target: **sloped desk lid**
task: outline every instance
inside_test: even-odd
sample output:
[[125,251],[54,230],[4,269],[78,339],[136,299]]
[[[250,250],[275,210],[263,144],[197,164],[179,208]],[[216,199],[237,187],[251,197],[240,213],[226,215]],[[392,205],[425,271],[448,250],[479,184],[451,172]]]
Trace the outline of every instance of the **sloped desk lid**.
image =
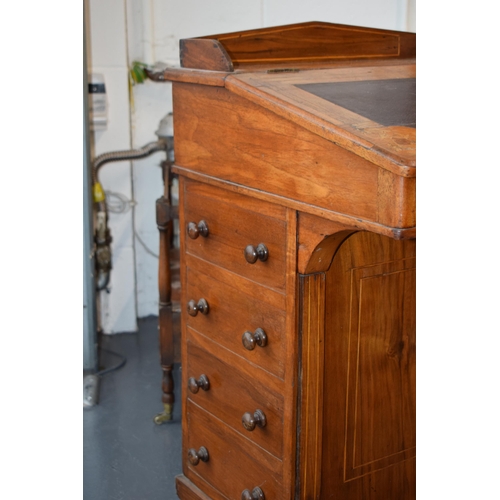
[[330,68],[329,69],[280,72],[259,72],[228,75],[225,80],[225,87],[231,91],[251,100],[384,168],[406,177],[413,177],[416,173],[416,71],[415,64]]

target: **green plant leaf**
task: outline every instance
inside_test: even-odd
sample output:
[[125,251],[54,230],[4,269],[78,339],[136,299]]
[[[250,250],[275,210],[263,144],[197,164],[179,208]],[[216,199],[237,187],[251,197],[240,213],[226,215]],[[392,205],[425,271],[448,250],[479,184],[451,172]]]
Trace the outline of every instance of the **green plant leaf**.
[[147,64],[137,61],[133,61],[132,66],[129,71],[129,75],[131,80],[132,85],[139,83],[143,83],[147,78],[147,73],[143,70],[148,68]]

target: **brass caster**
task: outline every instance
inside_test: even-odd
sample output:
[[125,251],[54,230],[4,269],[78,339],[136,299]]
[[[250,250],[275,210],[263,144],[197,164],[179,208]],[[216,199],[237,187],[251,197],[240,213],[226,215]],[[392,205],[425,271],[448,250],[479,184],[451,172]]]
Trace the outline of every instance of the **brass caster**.
[[172,421],[173,417],[173,405],[169,404],[164,404],[164,411],[154,417],[154,423],[158,425],[160,425],[166,422]]

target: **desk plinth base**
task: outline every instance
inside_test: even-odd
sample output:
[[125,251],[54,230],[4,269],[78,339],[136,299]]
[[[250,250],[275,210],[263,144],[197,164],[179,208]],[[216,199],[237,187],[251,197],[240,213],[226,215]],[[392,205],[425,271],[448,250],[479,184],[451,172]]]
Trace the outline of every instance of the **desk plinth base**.
[[188,479],[183,475],[179,475],[175,477],[176,481],[176,485],[177,493],[178,497],[182,500],[209,500],[211,499],[198,488]]

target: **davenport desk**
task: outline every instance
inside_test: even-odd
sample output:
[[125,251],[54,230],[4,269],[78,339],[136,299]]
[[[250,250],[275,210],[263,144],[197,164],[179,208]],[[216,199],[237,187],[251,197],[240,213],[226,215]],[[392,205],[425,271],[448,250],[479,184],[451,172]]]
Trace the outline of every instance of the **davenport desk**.
[[415,236],[416,135],[415,112],[415,34],[314,22],[181,40],[181,67],[154,74],[154,79],[173,82],[175,162],[173,170],[180,178],[179,220],[181,229],[183,474],[177,478],[178,496],[183,499],[269,499],[407,500],[415,497]]

